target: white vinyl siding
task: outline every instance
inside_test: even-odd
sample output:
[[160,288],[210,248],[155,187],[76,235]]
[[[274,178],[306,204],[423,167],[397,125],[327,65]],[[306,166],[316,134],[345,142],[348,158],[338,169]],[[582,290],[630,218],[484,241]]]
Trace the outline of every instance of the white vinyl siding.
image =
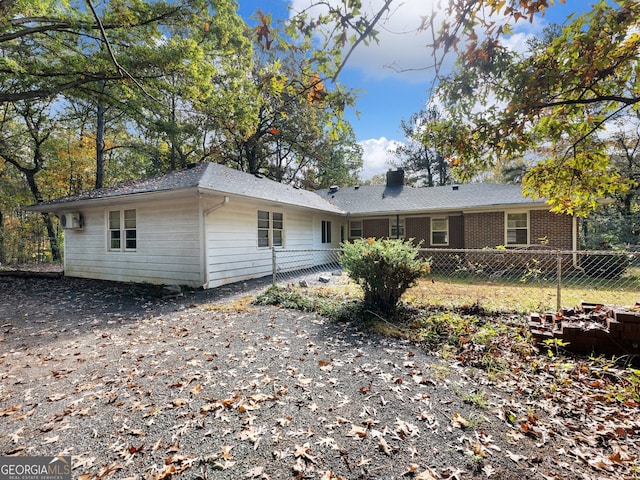
[[[248,203],[233,202],[233,198],[229,204],[217,210],[206,217],[206,265],[208,272],[208,287],[212,288],[222,285],[243,280],[268,276],[272,274],[272,249],[258,246],[258,230],[256,226],[257,210],[266,211]],[[321,220],[304,209],[285,208],[275,213],[281,213],[283,221],[282,242],[286,249],[307,251],[295,256],[295,261],[280,268],[286,269],[303,269],[322,264],[326,261],[319,253],[311,250],[320,237],[318,230]],[[331,219],[339,223],[340,216]]]
[[[192,197],[188,199],[162,200],[135,203],[119,209],[113,207],[82,209],[84,230],[66,230],[64,248],[65,275],[76,277],[128,282],[144,282],[154,284],[176,284],[196,287],[201,286],[204,278],[201,267],[200,235],[201,225],[197,202]],[[120,250],[109,249],[111,238],[109,220],[111,211],[123,212],[120,218],[121,241]],[[135,211],[135,238],[131,213],[125,221],[124,211]],[[135,244],[135,254],[124,249],[128,240],[130,248]],[[108,224],[105,229],[105,217]]]
[[[200,200],[186,195],[170,199],[144,201],[116,207],[82,209],[84,230],[65,230],[65,274],[70,276],[128,282],[214,287],[253,278],[272,275],[272,249],[258,247],[257,211],[272,211],[253,202],[232,199],[227,203],[222,201],[224,197],[207,197]],[[320,218],[310,213],[308,209],[283,207],[274,212],[280,215],[269,218],[271,233],[275,227],[277,239],[289,249],[307,250],[288,268],[301,269],[328,262],[312,247],[321,245],[318,229],[323,218],[335,225],[341,222],[341,216],[324,215]],[[108,250],[109,230],[105,225],[110,211],[136,210],[136,253]]]

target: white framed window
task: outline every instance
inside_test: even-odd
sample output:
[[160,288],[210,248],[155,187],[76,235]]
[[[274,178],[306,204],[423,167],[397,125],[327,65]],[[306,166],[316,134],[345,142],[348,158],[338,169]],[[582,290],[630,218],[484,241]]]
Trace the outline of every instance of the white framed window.
[[329,221],[324,221],[324,219],[321,223],[321,242],[324,244],[330,244],[331,242],[331,222]]
[[506,212],[505,217],[506,215],[505,226],[506,224],[505,241],[506,245],[529,245],[529,212]]
[[449,225],[448,217],[438,218],[434,218],[432,217],[430,222],[431,240],[431,245],[448,245],[449,243],[448,229]]
[[282,212],[272,212],[259,210],[257,213],[257,217],[258,247],[283,246],[284,218]]
[[405,226],[403,218],[395,217],[391,219],[390,226],[391,224],[390,233],[390,238],[404,238],[405,234]]
[[137,248],[137,230],[136,209],[129,209],[127,210],[114,210],[108,211],[108,250],[113,251],[135,251]]
[[363,224],[361,220],[356,220],[358,221],[350,221],[349,224],[349,238],[361,238],[363,234]]

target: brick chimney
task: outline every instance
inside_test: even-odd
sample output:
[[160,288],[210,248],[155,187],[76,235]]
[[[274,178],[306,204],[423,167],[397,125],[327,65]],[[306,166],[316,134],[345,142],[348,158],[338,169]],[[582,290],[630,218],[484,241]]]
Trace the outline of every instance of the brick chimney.
[[404,184],[404,170],[401,168],[394,170],[388,170],[386,174],[386,187],[403,186]]

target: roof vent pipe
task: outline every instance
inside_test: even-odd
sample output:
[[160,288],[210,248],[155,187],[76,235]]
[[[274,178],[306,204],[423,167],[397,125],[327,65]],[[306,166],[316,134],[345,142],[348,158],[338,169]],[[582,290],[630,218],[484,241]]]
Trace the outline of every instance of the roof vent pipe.
[[339,189],[340,188],[336,185],[334,185],[329,187],[329,193],[336,193]]

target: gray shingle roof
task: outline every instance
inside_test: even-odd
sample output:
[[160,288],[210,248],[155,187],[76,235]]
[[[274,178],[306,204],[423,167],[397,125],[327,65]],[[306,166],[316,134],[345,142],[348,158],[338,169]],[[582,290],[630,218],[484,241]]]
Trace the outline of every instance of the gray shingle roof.
[[544,199],[535,200],[523,197],[520,186],[515,185],[480,183],[454,186],[430,187],[415,188],[408,186],[396,186],[376,185],[341,188],[336,191],[328,189],[315,192],[328,201],[351,214],[359,214],[438,211],[448,211],[489,207],[506,207],[544,205]]
[[312,192],[301,189],[243,172],[215,163],[194,164],[189,168],[165,174],[127,182],[111,187],[88,191],[79,194],[34,205],[29,209],[37,211],[58,210],[73,203],[115,198],[155,192],[170,191],[192,188],[198,188],[209,190],[213,193],[236,195],[296,206],[300,206],[335,213],[344,213],[339,208]]
[[544,200],[534,200],[523,197],[520,186],[499,184],[463,184],[455,188],[451,186],[423,188],[377,185],[341,188],[336,191],[328,189],[312,192],[294,187],[213,163],[198,163],[189,168],[139,180],[126,182],[116,186],[91,191],[34,205],[28,209],[38,211],[59,211],[77,202],[91,202],[140,194],[196,188],[208,190],[213,193],[234,195],[340,214],[372,214],[447,211],[486,207],[535,206],[544,204]]

